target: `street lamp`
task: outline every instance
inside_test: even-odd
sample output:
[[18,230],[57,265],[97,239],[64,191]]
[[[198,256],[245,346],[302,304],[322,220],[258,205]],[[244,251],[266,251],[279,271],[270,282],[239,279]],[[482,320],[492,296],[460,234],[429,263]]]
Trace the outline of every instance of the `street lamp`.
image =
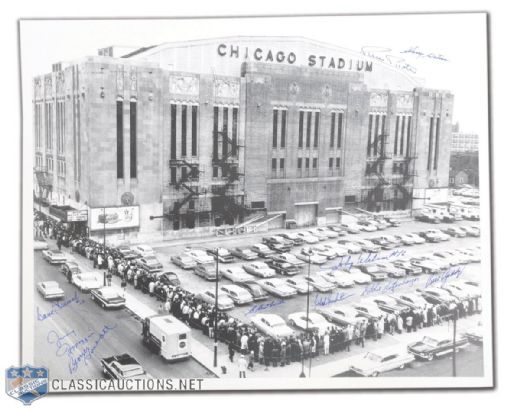
[[[306,332],[305,330],[306,336],[308,333],[309,319],[309,315],[310,293],[310,280],[311,260],[311,256],[312,252],[309,248],[308,259],[308,263],[307,286],[307,294],[306,317]],[[302,350],[302,366],[301,371],[300,378],[302,378],[306,377],[304,370],[304,355]],[[310,376],[310,366],[312,358],[312,354],[310,355],[309,370],[309,378]]]
[[219,275],[219,249],[217,246],[216,251],[216,275],[215,298],[215,308],[214,331],[214,367],[217,367],[217,359],[218,337],[217,333],[218,313],[218,297]]

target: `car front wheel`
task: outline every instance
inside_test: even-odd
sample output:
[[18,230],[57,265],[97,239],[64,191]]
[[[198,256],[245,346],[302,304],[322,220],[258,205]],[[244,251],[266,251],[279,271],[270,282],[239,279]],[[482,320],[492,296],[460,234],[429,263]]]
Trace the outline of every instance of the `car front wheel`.
[[434,354],[430,353],[429,355],[428,353],[427,359],[428,361],[432,361],[434,358]]

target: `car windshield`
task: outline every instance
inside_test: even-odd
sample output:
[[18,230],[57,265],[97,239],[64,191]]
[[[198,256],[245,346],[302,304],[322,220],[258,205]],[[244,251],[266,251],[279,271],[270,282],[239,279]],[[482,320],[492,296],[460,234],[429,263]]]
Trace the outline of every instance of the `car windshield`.
[[380,362],[382,361],[382,357],[372,352],[368,352],[365,356],[366,359],[376,362]]
[[425,336],[422,341],[425,344],[433,347],[437,346],[438,342],[438,341],[430,337]]

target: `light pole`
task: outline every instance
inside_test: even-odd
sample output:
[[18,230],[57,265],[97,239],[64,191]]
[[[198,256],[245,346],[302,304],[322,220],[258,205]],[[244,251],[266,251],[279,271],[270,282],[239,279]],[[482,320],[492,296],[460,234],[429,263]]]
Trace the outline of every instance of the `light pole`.
[[[307,286],[307,298],[306,303],[307,301],[306,310],[306,329],[305,334],[308,335],[309,317],[310,294],[310,286],[311,254],[312,254],[311,250],[309,250],[308,259],[308,263]],[[304,370],[304,354],[302,350],[302,366],[301,371],[300,378],[302,378],[306,377]],[[309,365],[309,378],[310,376],[310,363]],[[311,362],[312,356],[311,354],[310,358],[310,362]]]
[[458,311],[456,307],[453,311],[453,340],[452,361],[452,376],[456,378],[456,330],[456,326]]
[[219,275],[219,249],[217,246],[216,251],[216,275],[215,298],[215,309],[214,332],[214,367],[217,367],[217,359],[218,337],[217,333],[218,313],[218,297]]

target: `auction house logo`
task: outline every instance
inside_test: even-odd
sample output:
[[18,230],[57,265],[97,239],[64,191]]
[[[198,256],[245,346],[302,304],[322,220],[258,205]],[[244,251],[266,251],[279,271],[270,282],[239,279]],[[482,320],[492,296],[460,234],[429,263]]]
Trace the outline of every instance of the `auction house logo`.
[[10,396],[22,402],[26,405],[30,405],[35,400],[47,394],[48,392],[48,370],[44,367],[35,367],[28,365],[21,367],[11,367],[6,370],[6,393]]

